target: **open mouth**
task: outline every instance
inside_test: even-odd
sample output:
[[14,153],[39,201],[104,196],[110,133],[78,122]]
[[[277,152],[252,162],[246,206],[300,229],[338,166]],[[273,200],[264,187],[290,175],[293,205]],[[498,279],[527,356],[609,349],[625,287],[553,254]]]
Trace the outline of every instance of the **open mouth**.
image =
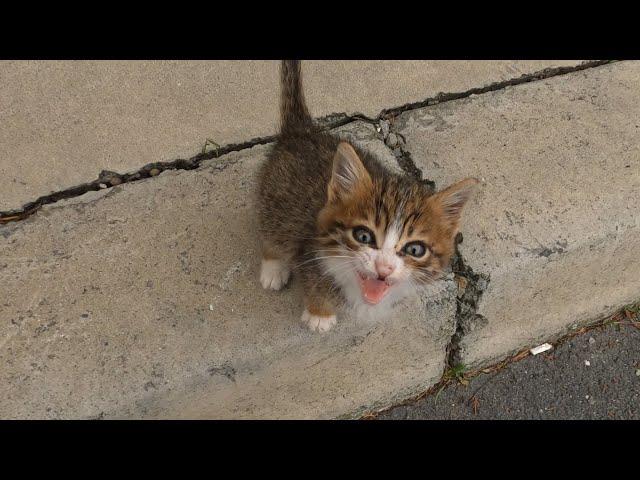
[[369,277],[357,271],[359,284],[364,300],[368,303],[374,305],[379,303],[389,291],[390,285],[384,281]]

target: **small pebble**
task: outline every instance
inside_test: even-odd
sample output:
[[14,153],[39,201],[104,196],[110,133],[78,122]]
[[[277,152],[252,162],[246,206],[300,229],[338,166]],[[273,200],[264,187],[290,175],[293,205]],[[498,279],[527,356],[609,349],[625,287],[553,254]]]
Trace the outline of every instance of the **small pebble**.
[[591,365],[590,362],[591,361],[585,360],[585,366],[589,366]]
[[157,176],[160,172],[160,170],[156,168],[152,168],[149,172],[150,176]]
[[107,185],[103,183],[100,183],[99,186],[102,190],[103,189],[107,188]]
[[640,369],[637,369],[635,373],[636,375],[636,376],[640,377]]
[[211,303],[209,306],[209,310],[212,311],[214,310],[213,306]]
[[389,122],[385,120],[382,120],[380,123],[380,127],[383,137],[387,137],[389,134]]
[[468,281],[465,277],[459,276],[455,276],[454,278],[457,283],[458,289],[458,296],[461,297],[465,292],[466,287],[468,283]]
[[590,337],[588,341],[590,343],[588,344],[593,344],[595,343],[595,339],[592,337]]
[[389,133],[389,134],[386,139],[386,144],[390,147],[394,147],[397,145],[398,141],[397,135],[393,133]]
[[481,277],[476,281],[476,286],[480,291],[484,291],[487,288],[488,284],[485,278]]

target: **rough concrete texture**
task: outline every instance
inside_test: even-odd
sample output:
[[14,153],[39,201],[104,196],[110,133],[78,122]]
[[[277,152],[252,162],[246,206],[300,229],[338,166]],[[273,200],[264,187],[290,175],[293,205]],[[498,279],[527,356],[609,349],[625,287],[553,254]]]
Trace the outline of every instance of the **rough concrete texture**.
[[467,386],[454,382],[439,393],[430,395],[418,401],[396,407],[380,414],[378,419],[507,420],[533,419],[538,420],[640,420],[640,328],[626,323],[590,331],[570,339],[548,352],[526,358],[494,373],[482,374],[472,379]]
[[[373,323],[343,318],[328,335],[313,334],[298,322],[302,306],[298,283],[281,292],[263,292],[256,277],[259,264],[253,202],[256,170],[269,146],[232,153],[192,171],[167,171],[157,177],[89,194],[46,207],[25,221],[0,226],[0,283],[3,287],[0,320],[0,418],[326,418],[349,414],[393,402],[436,383],[444,369],[445,347],[454,330],[455,292],[452,279],[439,284],[427,297],[408,302],[393,318]],[[354,132],[363,141],[375,142],[369,134]]]
[[[149,163],[190,157],[198,153],[208,138],[220,144],[236,143],[275,133],[278,121],[278,61],[1,61],[0,69],[0,212],[17,209],[39,197],[96,179],[103,169],[124,173],[134,171]],[[360,112],[374,117],[383,109],[429,98],[441,92],[458,92],[531,73],[550,67],[577,65],[579,61],[309,61],[304,63],[305,87],[313,115],[322,116],[336,112]]]
[[419,168],[440,187],[470,175],[483,180],[480,190],[467,209],[460,252],[472,271],[490,276],[490,281],[478,304],[477,316],[463,322],[460,349],[462,363],[474,365],[495,359],[564,331],[571,324],[596,319],[640,297],[640,194],[640,62],[621,62],[408,112],[396,120],[395,127],[406,139],[406,148]]
[[388,148],[383,141],[383,135],[373,124],[360,121],[355,121],[332,130],[335,134],[369,151],[377,157],[384,165],[389,170],[401,174],[405,173],[399,165],[398,162],[391,149]]

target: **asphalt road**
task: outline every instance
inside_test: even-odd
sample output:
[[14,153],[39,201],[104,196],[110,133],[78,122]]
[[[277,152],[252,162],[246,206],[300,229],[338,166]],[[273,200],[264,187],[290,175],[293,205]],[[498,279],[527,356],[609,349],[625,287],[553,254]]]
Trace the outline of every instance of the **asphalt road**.
[[552,419],[640,419],[640,329],[627,324],[611,324],[585,333],[566,340],[552,350],[534,356],[530,355],[496,372],[480,375],[470,380],[466,386],[456,382],[444,388],[438,395],[432,394],[412,404],[395,407],[378,415],[378,419]]

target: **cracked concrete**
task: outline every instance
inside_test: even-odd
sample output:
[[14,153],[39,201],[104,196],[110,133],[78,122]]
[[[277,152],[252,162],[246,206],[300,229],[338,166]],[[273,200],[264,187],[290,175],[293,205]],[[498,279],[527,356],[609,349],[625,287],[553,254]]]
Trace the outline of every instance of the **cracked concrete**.
[[474,272],[470,266],[466,265],[459,249],[459,245],[462,241],[463,235],[458,233],[456,253],[452,263],[452,270],[458,287],[457,298],[457,305],[455,319],[455,329],[447,349],[447,365],[451,368],[464,363],[462,356],[462,342],[466,335],[487,325],[488,319],[478,312],[478,305],[489,284],[490,279],[488,275]]
[[[192,158],[209,138],[223,146],[245,142],[249,139],[268,137],[276,133],[278,122],[278,61],[1,61],[0,66],[0,185],[0,212],[15,211],[43,196],[94,181],[102,170],[123,174],[135,172],[148,164]],[[423,100],[443,92],[463,92],[471,88],[520,77],[550,67],[574,67],[580,61],[305,61],[303,66],[308,100],[316,116],[323,117],[335,112],[360,113],[373,117],[383,109]]]
[[311,418],[352,417],[419,392],[438,381],[447,363],[485,364],[527,344],[562,332],[568,325],[595,319],[640,296],[637,261],[632,252],[640,246],[637,212],[639,179],[637,129],[639,63],[622,62],[437,104],[383,118],[379,126],[338,115],[326,120],[341,125],[336,131],[376,152],[391,169],[418,176],[439,187],[470,174],[483,179],[483,187],[468,211],[453,274],[422,297],[406,304],[392,319],[363,325],[346,318],[330,336],[312,336],[298,325],[300,291],[296,285],[279,294],[263,293],[255,280],[257,266],[251,191],[256,169],[269,146],[240,147],[238,152],[221,151],[178,161],[168,169],[156,162],[145,167],[137,178],[115,178],[107,171],[98,181],[116,185],[104,191],[97,182],[86,194],[58,201],[21,222],[0,226],[0,280],[6,287],[0,326],[0,380],[8,392],[0,402],[0,418]]
[[640,248],[640,162],[638,115],[640,111],[640,62],[621,62],[407,112],[396,118],[396,128],[406,139],[406,147],[419,168],[440,187],[469,175],[482,179],[482,188],[467,209],[463,243],[459,247],[466,265],[490,280],[474,312],[486,320],[486,325],[461,325],[465,332],[459,343],[459,360],[470,366],[500,358],[520,348],[561,333],[571,325],[604,316],[640,297],[640,264],[636,253]]
[[[300,286],[295,282],[283,292],[264,292],[256,279],[259,263],[252,196],[257,168],[269,146],[260,146],[207,161],[197,170],[168,171],[154,177],[58,202],[23,221],[0,226],[0,281],[3,287],[0,357],[0,418],[326,418],[352,414],[411,395],[439,379],[445,367],[445,348],[453,332],[455,287],[451,279],[437,285],[427,296],[409,301],[392,318],[377,322],[359,322],[343,317],[329,335],[315,335],[297,322],[302,308]],[[343,133],[394,160],[371,126],[363,123],[362,130],[351,124]]]

